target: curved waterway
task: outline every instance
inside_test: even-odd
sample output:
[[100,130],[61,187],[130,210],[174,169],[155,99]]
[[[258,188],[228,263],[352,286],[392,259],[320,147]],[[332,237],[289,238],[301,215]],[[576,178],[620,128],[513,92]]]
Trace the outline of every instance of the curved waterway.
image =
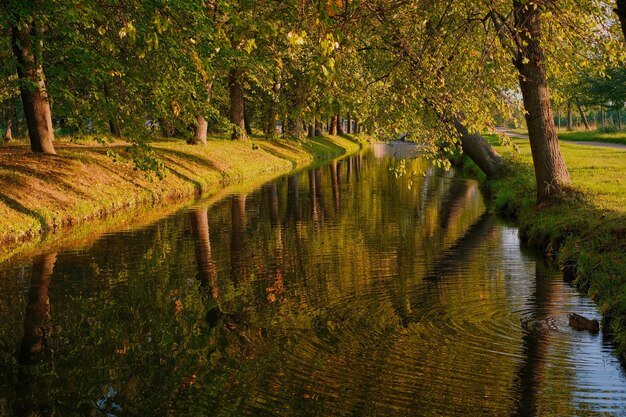
[[585,416],[626,415],[626,376],[605,336],[568,328],[568,312],[599,318],[595,306],[562,281],[560,274],[536,254],[520,247],[517,230],[488,213],[477,183],[440,173],[420,159],[399,161],[407,146],[375,145],[374,150],[279,179],[249,193],[229,196],[209,206],[201,204],[144,228],[104,235],[78,250],[58,248],[50,252],[0,265],[0,415],[210,416]]

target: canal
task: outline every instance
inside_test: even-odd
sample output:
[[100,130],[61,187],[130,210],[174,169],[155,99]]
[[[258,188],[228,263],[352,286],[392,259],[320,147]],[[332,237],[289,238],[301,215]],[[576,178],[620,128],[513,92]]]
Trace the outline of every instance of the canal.
[[477,182],[440,172],[422,159],[400,159],[408,153],[406,146],[374,145],[374,149],[278,179],[252,191],[197,205],[146,227],[107,234],[79,248],[63,247],[0,264],[0,415],[36,415],[147,416],[151,415],[272,416],[593,416],[626,414],[626,376],[605,335],[576,331],[567,326],[569,312],[600,318],[594,304],[563,282],[561,274],[536,253],[520,246],[517,230],[488,212]]

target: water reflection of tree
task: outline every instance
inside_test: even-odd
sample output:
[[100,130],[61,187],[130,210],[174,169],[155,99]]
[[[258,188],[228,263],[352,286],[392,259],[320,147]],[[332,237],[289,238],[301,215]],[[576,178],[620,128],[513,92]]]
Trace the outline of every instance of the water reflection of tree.
[[18,374],[18,382],[16,388],[17,400],[14,405],[14,414],[20,416],[41,415],[45,416],[53,414],[45,386],[44,377],[37,372],[37,366],[48,358],[51,352],[50,341],[52,328],[50,315],[51,309],[49,293],[49,289],[57,254],[53,253],[36,257],[33,262],[31,273],[31,281],[24,320],[24,334],[21,341],[18,356],[18,362],[20,366]]

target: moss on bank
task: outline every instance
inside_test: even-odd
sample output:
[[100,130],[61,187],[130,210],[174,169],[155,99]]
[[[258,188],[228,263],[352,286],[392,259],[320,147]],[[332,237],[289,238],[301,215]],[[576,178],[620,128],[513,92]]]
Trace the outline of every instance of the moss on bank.
[[[136,170],[132,162],[124,157],[128,145],[120,144],[101,146],[92,143],[81,145],[60,142],[56,144],[58,156],[46,156],[31,153],[25,146],[0,147],[0,261],[16,253],[37,245],[42,240],[55,240],[63,237],[69,228],[96,219],[104,218],[123,209],[143,213],[142,218],[153,218],[144,207],[159,206],[157,212],[168,212],[171,207],[179,207],[181,201],[197,196],[216,192],[229,184],[250,180],[263,181],[301,165],[358,151],[362,147],[357,137],[349,136],[326,136],[303,142],[288,140],[263,141],[235,141],[212,138],[205,147],[188,145],[179,140],[160,141],[152,144],[156,157],[164,163],[167,175],[161,180]],[[112,152],[119,156],[115,159],[111,157]]]
[[519,227],[522,239],[529,244],[542,249],[557,262],[565,277],[596,301],[604,318],[604,325],[613,335],[618,344],[618,352],[622,360],[626,359],[626,175],[626,152],[613,149],[588,147],[572,144],[562,144],[562,151],[573,181],[574,191],[552,204],[535,205],[535,182],[528,140],[515,140],[519,154],[505,147],[498,147],[498,151],[506,157],[510,166],[510,173],[506,177],[486,181],[486,188],[492,199],[495,211],[515,220]]

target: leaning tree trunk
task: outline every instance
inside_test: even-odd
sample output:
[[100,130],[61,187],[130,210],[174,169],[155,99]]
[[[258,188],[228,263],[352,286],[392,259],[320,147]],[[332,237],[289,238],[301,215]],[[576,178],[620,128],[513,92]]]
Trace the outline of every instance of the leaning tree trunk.
[[32,39],[37,39],[33,20],[26,22],[20,22],[19,26],[12,26],[11,31],[11,39],[13,52],[17,59],[17,69],[20,82],[20,90],[31,146],[33,152],[48,154],[56,154],[53,144],[54,136],[49,99],[46,90],[43,70],[40,59],[36,59],[36,51],[34,47],[38,46],[37,51],[41,51],[41,44],[35,46]]
[[624,36],[624,40],[626,41],[626,0],[616,0],[616,4],[617,6],[614,10],[618,17],[619,18]]
[[586,115],[582,108],[582,107],[577,101],[576,105],[579,111],[581,118],[585,126],[586,131],[587,130],[590,130],[590,128],[588,120]]
[[243,74],[237,69],[235,68],[230,70],[229,75],[230,108],[230,122],[234,125],[231,139],[235,140],[239,139],[240,140],[246,139],[246,134],[244,114],[244,102],[243,79]]
[[467,155],[487,176],[491,178],[500,174],[504,166],[504,162],[502,158],[487,141],[487,140],[478,133],[471,134],[464,125],[459,118],[455,116],[452,121],[460,137],[463,153]]
[[540,19],[542,6],[536,7],[530,7],[522,0],[513,0],[515,24],[519,37],[518,44],[523,46],[514,59],[514,63],[519,72],[519,79],[525,110],[525,116],[527,124],[537,186],[537,201],[541,202],[549,199],[562,189],[572,183],[560,150],[551,107],[546,74],[544,53],[540,43],[541,35]]

